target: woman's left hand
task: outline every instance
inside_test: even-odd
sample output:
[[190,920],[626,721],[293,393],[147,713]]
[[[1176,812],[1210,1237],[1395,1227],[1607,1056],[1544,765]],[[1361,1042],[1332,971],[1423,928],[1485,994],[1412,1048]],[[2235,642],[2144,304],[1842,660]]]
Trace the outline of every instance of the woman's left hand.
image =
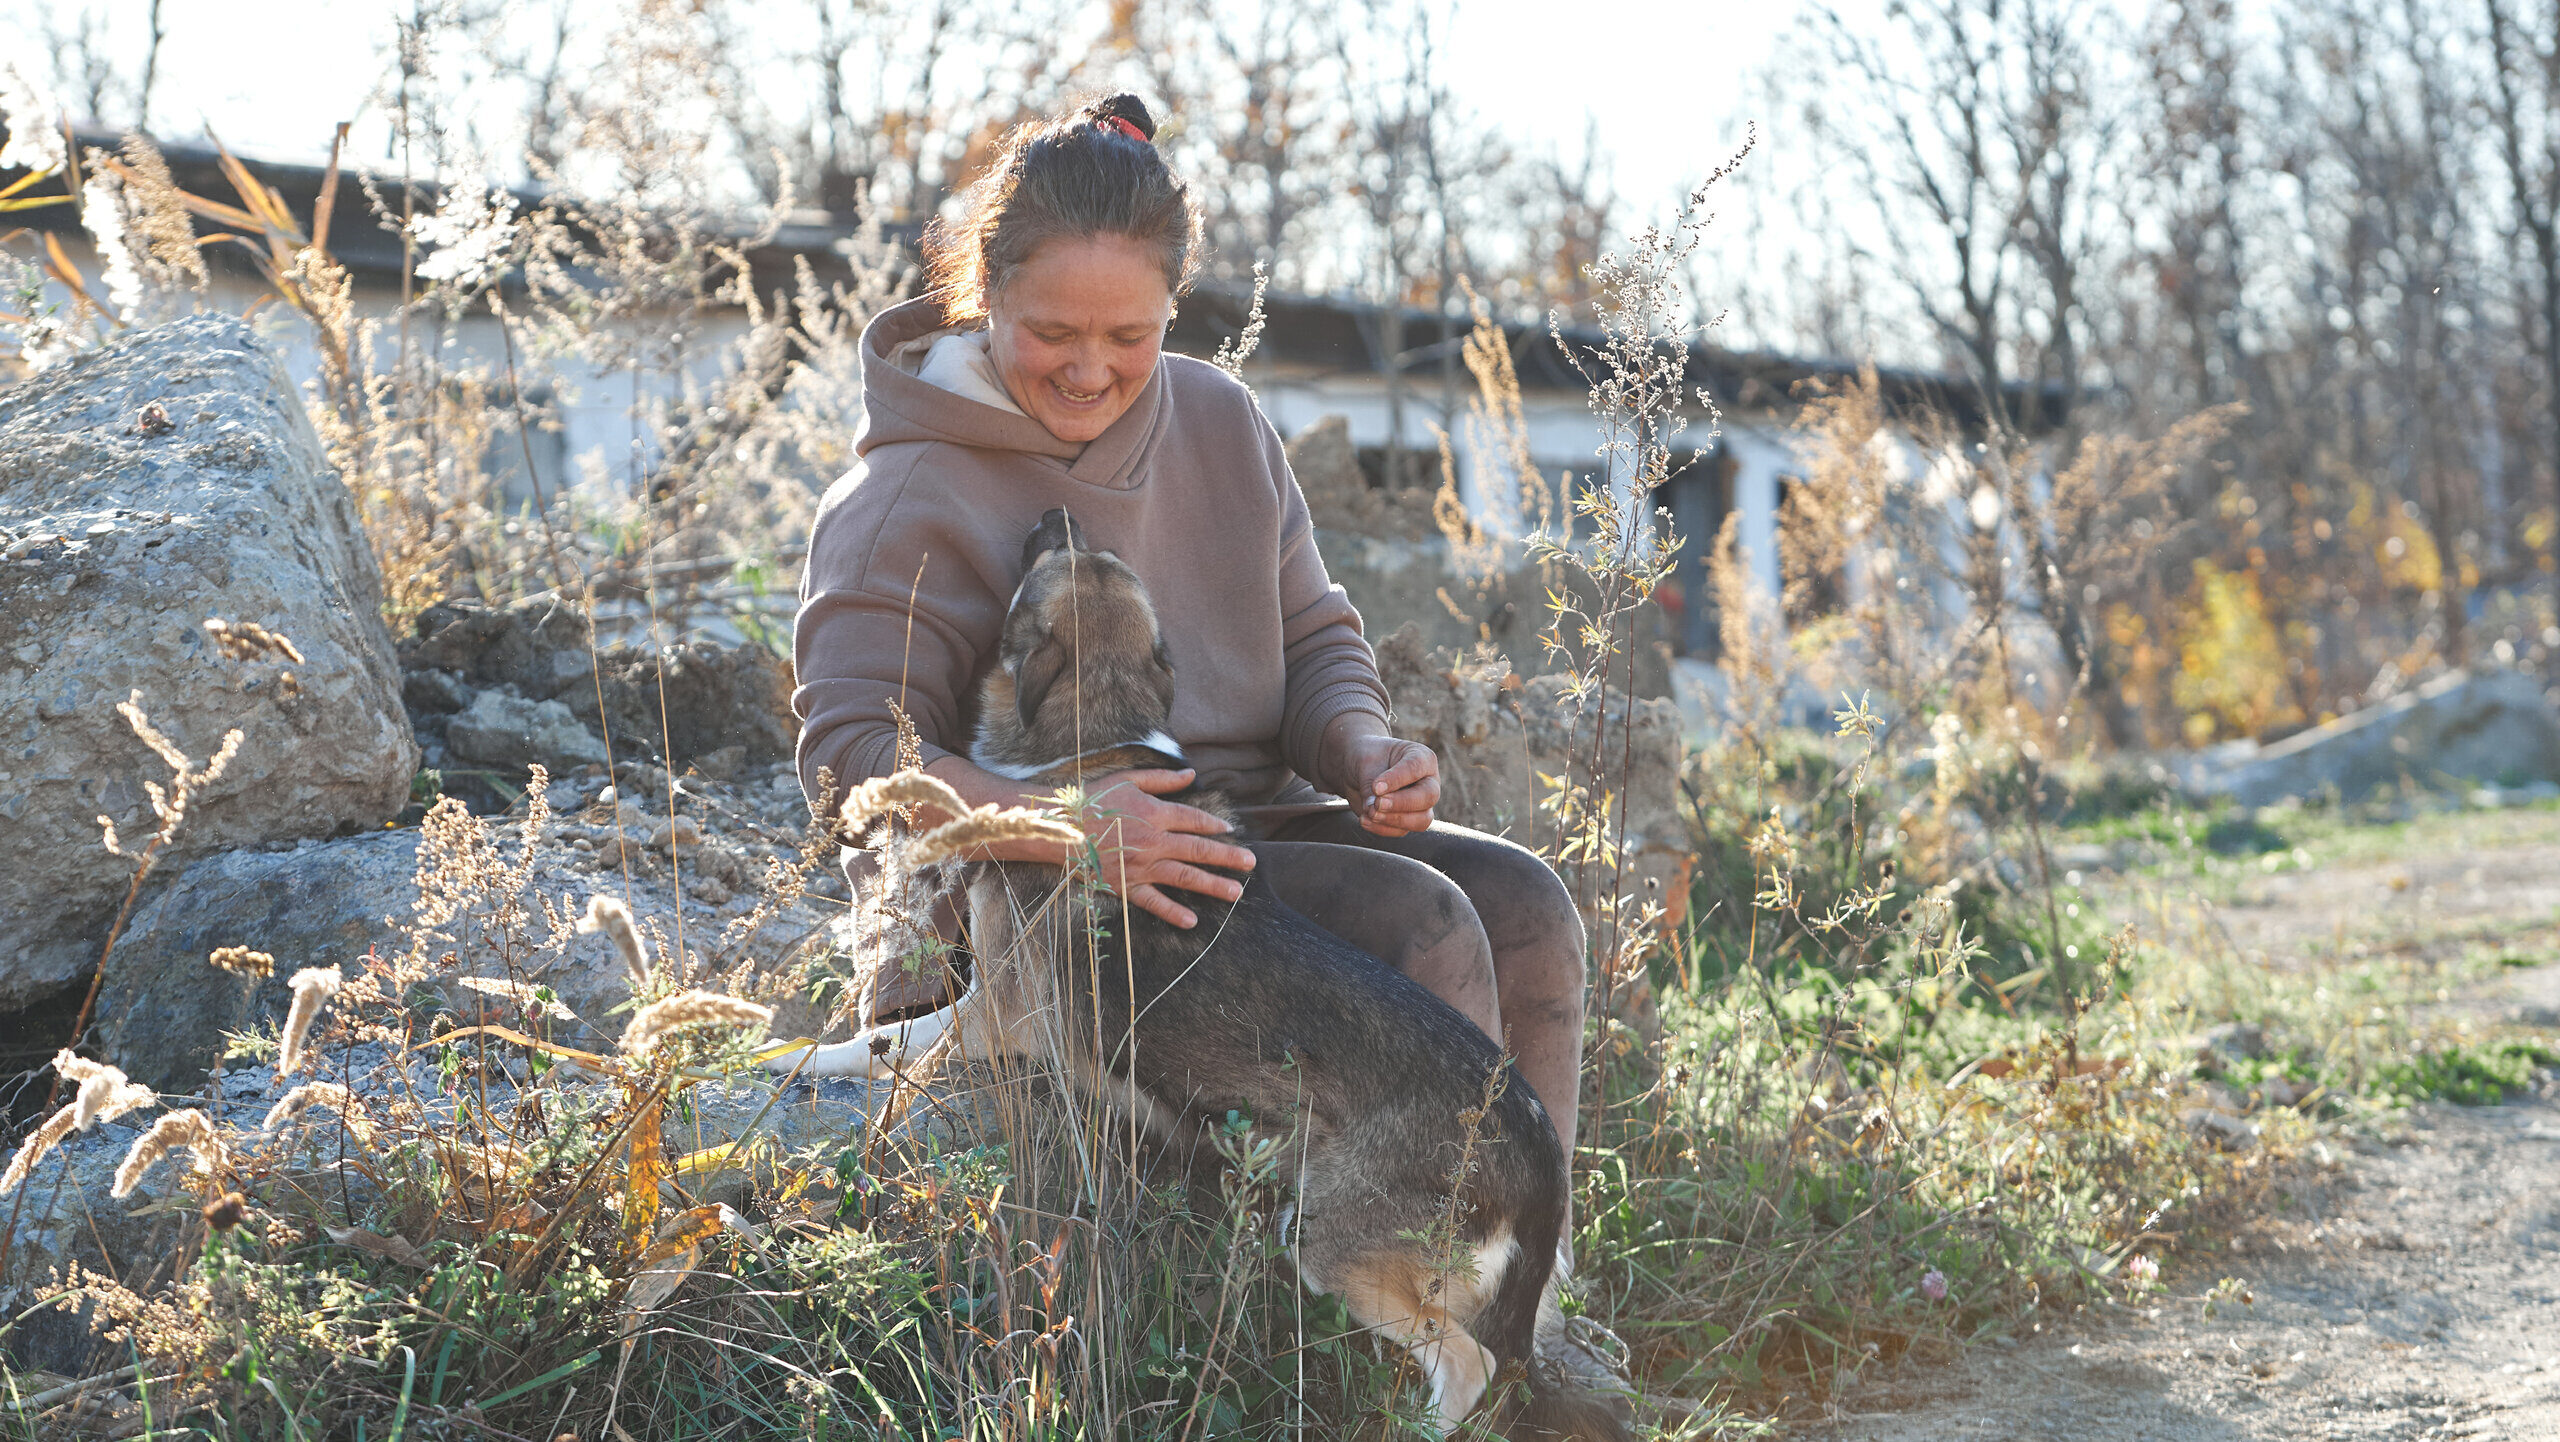
[[1436,755],[1427,745],[1385,734],[1348,736],[1339,742],[1339,764],[1332,773],[1350,784],[1345,794],[1352,801],[1360,826],[1374,834],[1393,839],[1429,829],[1440,790]]

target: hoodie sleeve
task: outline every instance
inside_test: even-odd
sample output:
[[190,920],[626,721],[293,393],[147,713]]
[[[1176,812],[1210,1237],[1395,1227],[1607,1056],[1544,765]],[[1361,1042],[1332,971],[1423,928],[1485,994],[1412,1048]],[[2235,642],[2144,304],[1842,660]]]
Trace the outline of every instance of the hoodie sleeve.
[[1266,466],[1278,489],[1282,509],[1278,560],[1286,682],[1280,739],[1282,758],[1291,769],[1323,790],[1335,790],[1336,780],[1319,774],[1320,746],[1329,726],[1343,715],[1357,712],[1376,716],[1383,729],[1390,705],[1357,612],[1340,586],[1332,583],[1314,539],[1309,508],[1287,462],[1284,448],[1266,417],[1259,425]]
[[913,474],[850,478],[829,495],[813,528],[794,631],[795,710],[801,722],[796,758],[805,793],[820,796],[819,769],[832,773],[836,795],[898,768],[898,714],[901,709],[917,729],[923,765],[962,750],[960,701],[977,664],[979,649],[954,618],[985,610],[983,588],[954,546],[937,546],[914,525],[900,526],[898,495]]

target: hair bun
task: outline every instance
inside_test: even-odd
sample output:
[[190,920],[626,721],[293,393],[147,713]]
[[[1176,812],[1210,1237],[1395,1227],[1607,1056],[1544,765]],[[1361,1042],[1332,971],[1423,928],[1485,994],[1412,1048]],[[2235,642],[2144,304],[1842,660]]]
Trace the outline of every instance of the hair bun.
[[1107,122],[1115,119],[1125,121],[1136,127],[1150,143],[1155,139],[1157,126],[1144,103],[1137,95],[1123,92],[1108,97],[1088,107],[1087,115],[1094,122]]

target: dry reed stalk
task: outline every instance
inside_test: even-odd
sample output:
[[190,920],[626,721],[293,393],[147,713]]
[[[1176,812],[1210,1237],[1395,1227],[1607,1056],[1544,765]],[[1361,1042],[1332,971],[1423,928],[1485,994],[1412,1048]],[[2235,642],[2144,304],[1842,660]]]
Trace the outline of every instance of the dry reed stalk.
[[697,990],[678,993],[647,1005],[635,1015],[620,1043],[620,1050],[634,1056],[645,1054],[667,1035],[679,1029],[712,1024],[750,1027],[760,1031],[772,1022],[772,1008],[715,993]]
[[322,968],[306,968],[296,974],[290,982],[293,999],[282,1035],[278,1071],[279,1076],[289,1075],[301,1067],[309,1034],[324,1007],[343,987],[343,977],[337,966]]
[[58,1053],[53,1064],[60,1078],[77,1084],[75,1099],[57,1109],[27,1138],[0,1179],[0,1192],[20,1185],[51,1149],[74,1131],[83,1131],[158,1101],[153,1089],[133,1084],[118,1067],[79,1057],[66,1049]]
[[1026,808],[986,808],[967,812],[922,836],[904,859],[912,867],[927,866],[966,855],[982,847],[1013,840],[1029,840],[1079,848],[1086,838],[1079,828],[1052,813]]
[[165,1114],[135,1144],[115,1175],[110,1196],[121,1199],[134,1192],[144,1175],[174,1148],[185,1145],[194,1154],[193,1172],[205,1177],[229,1166],[230,1155],[217,1127],[204,1111],[189,1109]]
[[967,816],[972,808],[946,783],[921,771],[905,770],[865,782],[848,793],[841,815],[846,833],[857,835],[877,820],[897,809],[936,809],[951,817]]
[[201,625],[227,659],[236,662],[248,662],[270,657],[280,657],[295,664],[304,664],[305,658],[289,638],[254,622],[231,622],[217,617],[206,619]]
[[49,1151],[74,1130],[78,1109],[77,1102],[61,1106],[32,1134],[13,1157],[5,1173],[0,1175],[0,1191],[8,1191],[20,1185]]
[[591,896],[587,910],[574,925],[576,934],[604,933],[617,948],[632,979],[635,990],[647,987],[654,980],[647,943],[639,930],[630,907],[618,899],[602,894]]

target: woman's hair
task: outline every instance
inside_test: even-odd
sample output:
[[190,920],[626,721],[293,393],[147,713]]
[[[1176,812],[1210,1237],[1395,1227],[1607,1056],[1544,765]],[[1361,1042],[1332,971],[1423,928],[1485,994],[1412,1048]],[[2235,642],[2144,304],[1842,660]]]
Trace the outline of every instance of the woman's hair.
[[1125,93],[1098,100],[1066,115],[1019,126],[1005,137],[989,170],[965,191],[959,220],[936,219],[923,236],[929,283],[941,300],[948,324],[982,321],[1015,270],[1051,239],[1120,235],[1157,250],[1169,291],[1178,296],[1187,289],[1197,269],[1203,227],[1199,206],[1153,145],[1156,125],[1138,97]]

